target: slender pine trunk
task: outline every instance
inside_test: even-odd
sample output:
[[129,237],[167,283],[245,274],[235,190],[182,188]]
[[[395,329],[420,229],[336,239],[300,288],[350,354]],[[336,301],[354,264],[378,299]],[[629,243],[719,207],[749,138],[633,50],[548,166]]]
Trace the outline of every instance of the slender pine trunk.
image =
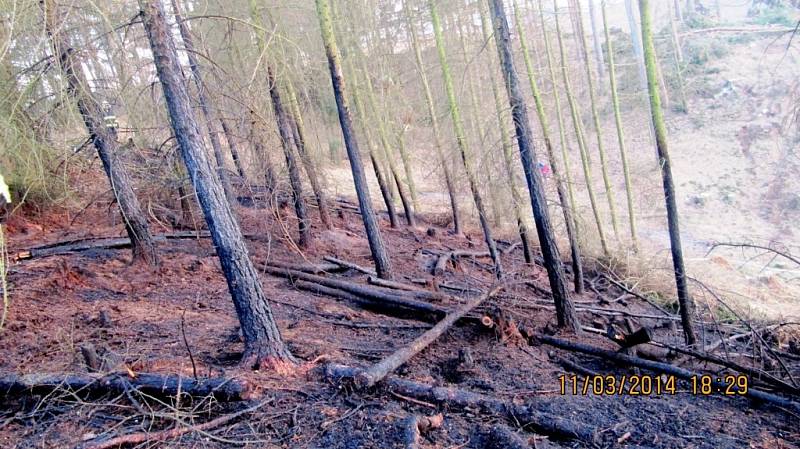
[[598,30],[595,8],[595,0],[588,0],[590,20],[590,23],[592,31],[592,37],[595,59],[597,67],[598,79],[602,80],[606,71],[604,63],[603,52],[600,40],[600,36]]
[[224,159],[218,131],[215,126],[216,119],[209,106],[210,104],[207,87],[204,81],[204,77],[197,58],[193,36],[182,16],[182,10],[179,0],[171,0],[173,11],[185,49],[190,68],[197,90],[197,94],[200,107],[207,124],[208,132],[217,168],[217,172],[229,202],[234,206],[237,200],[227,173],[225,169]]
[[578,1],[573,0],[574,11],[579,31],[576,36],[578,37],[578,44],[585,69],[590,101],[590,105],[599,155],[600,159],[601,171],[610,213],[613,231],[616,238],[619,239],[618,223],[615,196],[608,172],[608,165],[606,159],[605,145],[602,136],[602,130],[600,122],[595,91],[595,87],[591,69],[586,38],[586,34],[583,30],[582,10]]
[[221,118],[220,123],[228,145],[237,172],[243,183],[247,184],[247,175],[241,160],[241,153],[235,135],[226,119]]
[[541,177],[536,167],[536,156],[526,107],[513,59],[508,22],[506,18],[502,0],[488,0],[494,25],[496,46],[503,73],[515,127],[519,150],[530,196],[534,219],[556,309],[558,325],[579,334],[582,332],[575,309],[567,290],[558,249],[551,224]]
[[572,91],[565,48],[561,34],[560,25],[557,12],[558,8],[557,0],[553,0],[554,11],[556,11],[555,18],[555,30],[559,49],[561,69],[565,92],[570,110],[573,125],[579,150],[587,191],[598,232],[598,236],[604,254],[609,255],[610,253],[607,243],[599,209],[594,191],[592,175],[587,151],[587,147],[577,104]]
[[306,143],[307,143],[305,123],[302,115],[294,86],[291,80],[287,80],[286,85],[289,98],[290,114],[293,124],[292,129],[295,136],[294,140],[299,154],[312,188],[318,207],[321,222],[326,229],[332,229],[332,224],[329,212],[329,208],[326,196],[316,165],[307,148]]
[[624,175],[629,223],[631,237],[634,248],[638,250],[638,244],[636,222],[634,207],[633,190],[628,161],[618,95],[613,46],[610,35],[607,18],[606,5],[604,0],[601,3],[601,11],[607,50],[608,52],[608,70],[612,101],[619,148]]
[[158,264],[158,258],[154,242],[147,221],[127,172],[119,159],[118,145],[116,129],[106,125],[101,104],[93,95],[91,88],[75,52],[66,40],[60,21],[61,16],[54,0],[43,0],[42,5],[45,22],[45,28],[57,61],[67,83],[67,91],[76,103],[79,112],[89,134],[89,138],[97,152],[119,208],[126,231],[131,241],[132,249],[132,261],[154,266]]
[[469,152],[460,112],[456,99],[455,90],[447,60],[441,24],[436,6],[436,0],[429,0],[429,7],[433,25],[433,29],[438,53],[453,126],[456,139],[463,165],[465,169],[473,198],[479,217],[480,224],[483,230],[484,238],[494,265],[495,276],[499,279],[503,277],[502,265],[486,214],[486,212],[473,169],[469,160],[468,152]]
[[[532,263],[533,259],[527,226],[524,221],[521,205],[523,200],[517,187],[514,174],[513,151],[511,139],[507,128],[507,124],[503,114],[503,100],[494,70],[496,64],[490,51],[488,55],[490,81],[495,104],[495,108],[501,140],[503,156],[506,172],[508,185],[511,193],[513,206],[519,234],[522,242],[524,259],[526,263]],[[481,1],[478,6],[480,12],[483,38],[487,45],[492,46],[493,35],[485,5]]]
[[408,153],[405,143],[405,136],[406,128],[404,127],[398,134],[397,142],[398,144],[398,151],[400,155],[412,203],[413,209],[414,211],[419,212],[419,204],[416,185],[413,174],[413,168],[410,156]]
[[694,316],[694,302],[689,293],[681,241],[678,210],[668,148],[667,134],[658,87],[654,44],[651,29],[651,21],[649,5],[649,0],[639,0],[643,46],[650,99],[652,120],[656,133],[656,145],[661,169],[673,263],[681,317],[686,343],[693,346],[697,341],[693,320]]
[[282,147],[286,161],[292,193],[292,199],[298,222],[299,235],[298,244],[301,248],[307,246],[311,238],[310,224],[305,203],[300,173],[293,149],[293,137],[291,122],[286,113],[272,67],[268,63],[267,68],[267,77],[268,87]]
[[536,79],[525,36],[520,13],[516,0],[513,3],[514,17],[523,57],[536,109],[537,116],[539,120],[546,151],[550,161],[560,204],[563,212],[571,253],[575,290],[580,294],[583,290],[583,269],[579,244],[578,231],[573,218],[571,206],[570,206],[553,148],[550,132],[549,123]]
[[163,8],[160,0],[139,0],[141,16],[154,58],[157,74],[161,83],[173,130],[178,141],[181,153],[194,186],[224,272],[240,323],[244,339],[244,350],[243,363],[250,367],[273,368],[284,368],[296,361],[284,344],[261,285],[258,273],[250,259],[241,230],[224,195],[221,184],[206,156],[203,140],[193,111],[170,28],[166,21]]
[[411,35],[417,69],[423,86],[428,114],[431,125],[436,153],[438,160],[442,167],[443,172],[450,202],[453,221],[453,231],[456,235],[461,233],[458,201],[456,193],[449,163],[445,158],[442,144],[438,118],[436,111],[430,86],[423,61],[417,32],[411,19],[409,0],[404,0],[404,10],[408,27]]
[[332,84],[343,136],[349,157],[361,213],[370,247],[378,276],[389,280],[392,276],[392,267],[380,231],[379,225],[372,208],[369,192],[357,142],[351,116],[345,95],[345,84],[340,63],[340,54],[336,45],[328,0],[315,0],[317,13],[320,24],[321,33],[328,61]]

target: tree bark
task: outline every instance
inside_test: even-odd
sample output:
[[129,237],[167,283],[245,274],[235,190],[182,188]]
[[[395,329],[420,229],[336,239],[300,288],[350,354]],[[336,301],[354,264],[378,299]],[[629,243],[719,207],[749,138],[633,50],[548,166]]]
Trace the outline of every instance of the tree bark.
[[273,71],[272,66],[267,64],[267,79],[270,96],[276,120],[282,147],[286,160],[292,192],[292,199],[298,221],[299,235],[298,245],[304,248],[311,240],[310,224],[303,195],[303,189],[297,162],[293,150],[293,138],[291,130],[292,126],[285,110]]
[[564,217],[568,240],[570,245],[573,272],[574,288],[577,293],[581,293],[583,289],[583,268],[579,243],[578,231],[572,215],[573,211],[567,197],[553,148],[547,116],[535,76],[532,63],[528,53],[519,9],[515,0],[513,4],[515,20],[523,56],[535,104],[537,115],[540,123],[546,151],[551,164],[557,192]]
[[602,80],[605,74],[605,67],[603,53],[597,24],[595,8],[595,0],[588,0],[590,21],[592,32],[594,53],[597,67],[598,79]]
[[158,259],[153,239],[149,229],[146,217],[142,209],[131,181],[119,158],[117,136],[115,128],[106,125],[104,121],[104,112],[99,101],[94,96],[74,49],[70,47],[61,29],[60,16],[54,0],[44,0],[41,4],[45,18],[45,27],[58,63],[66,79],[68,92],[75,101],[79,112],[89,133],[89,139],[94,145],[110,183],[115,198],[119,208],[126,231],[132,243],[132,262],[142,262],[149,265],[158,265]]
[[689,294],[682,249],[679,221],[679,216],[675,194],[675,190],[668,147],[666,130],[658,87],[655,56],[655,51],[651,29],[651,21],[649,5],[649,0],[639,0],[639,5],[641,20],[642,38],[651,108],[651,116],[656,136],[656,147],[662,174],[663,188],[665,198],[673,264],[682,323],[687,344],[692,345],[697,342],[693,321],[694,315],[694,302]]
[[410,0],[404,0],[404,11],[406,15],[406,19],[411,36],[415,55],[416,67],[422,83],[428,111],[428,115],[431,125],[436,153],[442,168],[450,202],[453,221],[454,233],[458,235],[461,231],[458,202],[450,167],[449,162],[445,159],[441,139],[441,132],[439,126],[438,115],[435,108],[429,81],[426,74],[416,29],[411,19],[410,8]]
[[556,308],[558,324],[577,333],[581,332],[575,309],[567,290],[558,250],[548,211],[540,174],[535,168],[537,166],[527,109],[514,65],[510,39],[510,34],[502,0],[488,0],[493,21],[496,45],[509,99],[522,163],[525,174],[540,245]]
[[468,147],[451,75],[447,60],[444,44],[442,29],[436,6],[437,0],[429,0],[429,7],[433,23],[433,30],[441,66],[445,89],[447,94],[449,107],[455,135],[463,165],[467,175],[474,202],[476,207],[486,243],[492,258],[496,278],[500,279],[503,275],[502,265],[488,221],[485,208],[479,190],[475,175],[468,157]]
[[[210,102],[208,98],[207,89],[197,57],[194,44],[194,40],[186,22],[182,18],[182,11],[179,0],[171,0],[173,11],[185,49],[191,72],[196,85],[199,104],[207,124],[209,139],[211,144],[217,167],[217,173],[230,204],[235,205],[237,200],[226,171],[219,136],[219,132],[214,125],[216,120],[209,106]],[[237,162],[237,167],[239,167],[237,159],[233,159]]]
[[336,45],[328,0],[315,0],[323,40],[329,65],[330,75],[342,132],[349,158],[360,209],[372,255],[378,276],[385,279],[392,279],[392,267],[381,234],[378,222],[373,211],[368,188],[349,108],[345,95],[345,84],[340,63],[339,51]]
[[610,88],[619,148],[622,165],[625,184],[630,233],[634,249],[638,249],[638,244],[635,211],[634,210],[633,189],[628,162],[627,153],[620,110],[616,76],[616,71],[614,59],[614,50],[610,35],[607,17],[605,0],[601,1],[601,11],[606,45],[608,52],[608,65]]
[[247,176],[242,163],[239,148],[234,133],[233,133],[227,120],[221,118],[220,123],[224,134],[228,143],[228,146],[238,174],[245,184],[247,181]]
[[243,363],[247,365],[280,368],[292,363],[294,359],[284,344],[263,291],[257,272],[250,259],[241,230],[225,198],[222,187],[206,156],[202,138],[191,105],[170,29],[166,21],[163,8],[159,0],[139,0],[142,18],[154,58],[157,73],[161,82],[170,118],[187,170],[195,188],[235,306],[244,338],[244,354]]
[[326,229],[331,229],[333,226],[331,221],[327,199],[316,165],[310,155],[306,145],[307,141],[306,137],[305,124],[302,115],[294,86],[290,79],[286,84],[289,97],[290,109],[293,126],[294,138],[297,149],[313,190],[317,203],[319,211],[320,219]]

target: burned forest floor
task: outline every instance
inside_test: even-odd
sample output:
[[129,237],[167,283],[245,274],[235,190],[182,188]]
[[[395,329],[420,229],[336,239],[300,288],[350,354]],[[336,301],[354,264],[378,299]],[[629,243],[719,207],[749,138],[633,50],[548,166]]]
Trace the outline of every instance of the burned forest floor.
[[[717,358],[717,363],[678,351],[685,349],[675,306],[642,298],[613,275],[589,267],[585,294],[573,295],[586,334],[577,337],[558,331],[546,272],[540,264],[525,264],[521,248],[510,238],[499,243],[506,275],[501,290],[390,376],[391,380],[363,390],[331,374],[331,366],[366,368],[414,340],[436,322],[413,313],[400,314],[339,297],[302,290],[295,278],[273,274],[277,265],[331,267],[330,256],[369,269],[372,265],[357,207],[339,200],[331,231],[313,222],[314,238],[308,248],[298,249],[286,236],[296,230],[288,207],[276,214],[258,204],[237,208],[249,247],[283,337],[299,363],[291,372],[254,371],[238,364],[243,348],[235,312],[211,242],[202,232],[158,230],[173,237],[159,240],[160,266],[156,269],[133,265],[112,208],[91,207],[77,222],[60,213],[13,217],[8,224],[11,263],[9,276],[10,314],[0,337],[0,386],[14,374],[32,379],[43,375],[136,378],[145,373],[180,376],[188,383],[195,378],[222,378],[248,386],[244,399],[234,401],[179,391],[178,396],[160,397],[132,388],[88,395],[65,384],[40,391],[0,392],[0,448],[99,448],[114,438],[136,435],[125,447],[219,448],[223,447],[380,448],[630,447],[634,448],[800,448],[800,413],[797,408],[800,355],[796,329],[776,323],[747,323],[711,314],[701,316],[702,344],[692,351]],[[382,226],[402,297],[412,297],[421,290],[427,302],[445,311],[489,291],[495,283],[479,232],[455,236],[430,216],[415,228]],[[749,389],[766,391],[788,401],[781,406],[723,391],[704,394],[686,380],[676,380],[674,392],[625,388],[593,394],[595,377],[584,392],[586,376],[642,377],[652,383],[669,382],[667,374],[545,344],[540,336],[587,345],[720,378],[728,374],[747,376]],[[389,288],[370,285],[365,272],[340,267],[317,276],[357,283],[384,292]],[[645,327],[653,342],[624,350],[614,339]],[[426,398],[396,387],[407,380],[434,387]],[[454,391],[476,393],[482,399],[469,405],[453,399]],[[547,427],[554,422],[573,426],[577,435],[561,435]],[[432,275],[435,264],[445,256],[444,273]],[[418,441],[409,441],[409,430],[422,433]],[[414,425],[412,417],[420,417],[427,425]],[[42,247],[67,240],[68,246]],[[453,250],[470,253],[453,258]],[[730,366],[749,369],[745,375]]]

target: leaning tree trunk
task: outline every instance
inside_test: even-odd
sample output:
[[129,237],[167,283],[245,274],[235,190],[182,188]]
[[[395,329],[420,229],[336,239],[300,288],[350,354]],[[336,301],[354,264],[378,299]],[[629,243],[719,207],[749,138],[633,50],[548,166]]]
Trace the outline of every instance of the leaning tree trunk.
[[569,296],[549,215],[541,177],[536,167],[536,160],[527,109],[514,65],[508,23],[506,18],[502,0],[488,0],[490,7],[495,33],[495,40],[514,122],[520,155],[530,195],[532,208],[543,257],[556,307],[558,325],[580,334],[581,330],[574,306]]
[[230,125],[226,119],[220,119],[221,127],[228,143],[228,146],[238,174],[243,182],[247,184],[247,176],[241,161],[241,153],[233,131],[230,129]]
[[577,293],[583,293],[583,268],[580,251],[578,231],[573,218],[571,206],[568,199],[553,148],[547,116],[545,110],[545,106],[541,96],[534,72],[533,65],[528,50],[518,6],[516,0],[513,3],[515,21],[517,26],[517,32],[537,113],[541,128],[546,151],[551,164],[559,201],[563,211],[566,229],[571,251],[574,287]]
[[371,203],[369,192],[357,142],[351,116],[345,95],[345,84],[340,63],[340,54],[336,45],[328,0],[315,0],[324,45],[328,62],[335,99],[343,136],[351,167],[360,209],[376,270],[379,277],[389,280],[392,276],[392,268]]
[[656,135],[656,147],[662,174],[663,187],[665,198],[672,256],[682,323],[687,344],[692,345],[696,343],[697,339],[692,319],[694,315],[694,303],[689,294],[682,250],[679,222],[679,217],[672,174],[666,131],[658,86],[655,56],[655,51],[651,29],[651,21],[649,5],[649,0],[639,0],[643,47],[650,99],[652,120]]
[[578,1],[573,0],[574,13],[575,13],[577,26],[579,30],[576,36],[578,39],[578,45],[583,61],[586,72],[591,112],[594,125],[598,151],[600,159],[601,171],[607,198],[612,224],[612,228],[616,237],[619,238],[618,224],[614,191],[609,177],[605,151],[595,92],[595,86],[591,69],[586,34],[583,29],[582,20],[582,10]]
[[[528,228],[524,221],[521,205],[523,200],[517,187],[514,171],[512,142],[503,115],[503,99],[500,92],[500,88],[495,77],[493,61],[489,52],[489,69],[490,81],[495,104],[495,110],[498,122],[506,174],[512,199],[512,204],[523,249],[523,255],[526,263],[533,263],[533,257],[528,235]],[[489,45],[493,38],[485,6],[482,3],[478,5],[481,18],[481,28],[484,41]]]
[[391,175],[395,181],[396,186],[404,211],[407,223],[412,228],[416,226],[415,214],[408,195],[402,182],[393,156],[387,133],[385,121],[377,105],[374,92],[374,88],[364,59],[362,59],[362,70],[366,83],[366,93],[370,108],[378,124],[378,131],[383,155],[387,162],[390,170]]
[[304,120],[302,115],[294,86],[290,79],[287,81],[287,89],[289,98],[291,114],[293,118],[293,130],[295,134],[295,142],[307,175],[309,179],[318,205],[320,218],[326,229],[331,229],[332,225],[326,195],[322,186],[316,165],[309,152],[306,146],[307,141]]
[[578,146],[587,190],[598,233],[599,240],[603,251],[606,256],[610,254],[606,239],[601,217],[594,190],[591,169],[589,162],[586,142],[576,101],[572,92],[571,82],[569,74],[568,65],[565,48],[561,34],[560,25],[557,10],[557,0],[553,0],[555,24],[555,31],[559,49],[560,57],[561,69],[565,91]]
[[445,158],[442,144],[438,118],[436,111],[430,86],[423,61],[416,28],[411,19],[409,0],[404,0],[404,10],[408,27],[410,32],[415,55],[416,67],[421,79],[425,96],[428,114],[434,139],[434,144],[439,162],[442,166],[446,186],[450,201],[453,220],[454,234],[461,234],[458,203],[449,163]]
[[201,133],[196,121],[170,30],[160,0],[139,0],[143,22],[154,58],[157,73],[162,86],[173,130],[177,138],[182,155],[199,200],[233,300],[244,338],[244,349],[243,364],[253,367],[283,368],[294,362],[294,358],[284,344],[261,286],[258,273],[250,259],[241,230],[226,199],[220,182],[207,158]]
[[446,56],[442,29],[436,6],[436,0],[429,0],[429,7],[432,19],[434,35],[441,66],[445,89],[447,94],[449,107],[455,135],[476,208],[478,212],[480,222],[488,249],[494,265],[495,275],[498,279],[503,276],[501,262],[497,248],[491,232],[482,198],[479,191],[477,181],[469,160],[467,144],[462,121],[456,98],[456,94]]
[[68,92],[76,102],[79,112],[88,131],[90,139],[95,147],[109,181],[120,211],[126,231],[131,241],[133,262],[143,262],[150,265],[157,265],[158,259],[153,239],[148,226],[146,217],[137,198],[131,181],[125,169],[119,161],[117,136],[115,128],[107,126],[103,119],[104,115],[100,102],[94,97],[74,49],[70,47],[62,31],[59,16],[54,0],[44,0],[41,5],[44,11],[46,31],[51,42],[58,63],[66,79]]
[[220,179],[229,202],[235,206],[237,199],[232,188],[230,180],[225,170],[224,158],[222,152],[222,148],[219,137],[219,132],[215,127],[215,118],[209,107],[210,102],[208,98],[207,87],[203,78],[203,74],[198,61],[195,49],[193,36],[182,16],[180,4],[178,0],[171,0],[173,11],[185,49],[189,64],[197,89],[199,105],[207,124],[208,132],[217,168],[217,174]]
[[611,42],[607,17],[605,0],[601,1],[601,9],[606,45],[608,52],[608,65],[609,77],[612,101],[619,148],[624,176],[630,232],[634,249],[638,251],[638,244],[636,222],[633,197],[633,190],[628,161],[619,102],[615,67],[613,43]]
[[292,198],[298,222],[299,234],[298,245],[304,248],[309,242],[311,237],[310,230],[310,224],[307,213],[300,174],[293,149],[292,124],[285,111],[271,64],[267,66],[267,78],[270,95],[279,133],[282,148],[285,156],[292,193]]

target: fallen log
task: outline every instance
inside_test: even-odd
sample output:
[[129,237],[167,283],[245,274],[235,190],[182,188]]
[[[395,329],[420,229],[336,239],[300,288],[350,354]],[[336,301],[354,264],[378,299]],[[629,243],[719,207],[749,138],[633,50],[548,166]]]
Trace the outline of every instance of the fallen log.
[[387,288],[374,286],[369,286],[340,279],[326,277],[284,268],[273,267],[266,265],[263,270],[274,275],[285,277],[292,279],[299,279],[346,291],[361,296],[368,297],[380,300],[392,301],[397,299],[404,300],[415,300],[419,299],[435,301],[439,302],[445,299],[457,301],[455,297],[437,292],[430,292],[425,290],[407,291],[399,291]]
[[[657,362],[615,352],[580,343],[575,343],[544,335],[538,335],[533,338],[545,344],[565,350],[583,353],[608,360],[626,366],[633,366],[664,374],[674,376],[681,379],[688,380],[702,376],[702,374],[662,362]],[[789,399],[777,395],[752,388],[741,389],[737,386],[730,386],[731,391],[735,390],[737,394],[747,397],[754,400],[764,402],[790,410],[794,413],[800,413],[800,404]],[[712,384],[713,388],[725,391],[730,387],[712,378]]]
[[530,449],[530,444],[521,437],[506,426],[502,425],[493,425],[489,433],[488,443],[485,447],[488,449]]
[[419,321],[428,322],[435,322],[447,315],[447,309],[421,302],[398,297],[375,297],[357,295],[340,289],[328,287],[317,283],[301,280],[294,280],[293,285],[300,289],[308,291],[354,302],[363,308],[402,318],[412,318]]
[[78,449],[107,449],[152,442],[162,442],[174,439],[188,433],[198,432],[202,432],[217,428],[233,421],[244,415],[255,411],[264,405],[269,401],[263,401],[254,406],[237,412],[221,416],[206,422],[199,424],[182,423],[184,426],[161,431],[151,432],[140,432],[132,433],[100,441],[96,440],[90,441],[78,446]]
[[331,256],[324,256],[323,260],[340,266],[347,269],[352,269],[371,276],[378,276],[374,270],[360,266],[354,263],[347,261]]
[[382,279],[375,276],[369,276],[367,279],[368,283],[374,285],[398,290],[415,292],[426,291],[418,287],[400,282],[389,280]]
[[407,362],[414,356],[426,348],[447,330],[457,321],[488,299],[493,296],[500,290],[501,286],[496,286],[484,295],[467,303],[462,305],[450,313],[432,328],[424,333],[410,344],[398,350],[366,370],[362,371],[355,379],[355,384],[360,388],[367,388],[375,385],[396,369]]
[[219,401],[235,401],[246,399],[251,391],[248,382],[227,378],[208,378],[196,380],[191,378],[174,375],[166,375],[143,373],[138,373],[133,377],[126,373],[116,373],[103,376],[96,376],[72,374],[39,374],[17,375],[9,374],[0,376],[0,397],[10,397],[28,395],[44,395],[60,390],[81,396],[96,397],[108,394],[120,394],[133,389],[147,395],[162,398],[176,396],[179,392],[194,397],[212,397]]
[[448,263],[453,259],[452,254],[454,253],[451,252],[439,255],[431,273],[435,276],[439,276],[445,273],[447,268]]
[[[461,293],[479,294],[483,294],[483,291],[478,289],[472,288],[467,286],[443,281],[436,281],[436,285],[440,288],[450,290]],[[423,285],[428,285],[431,281],[426,279],[420,278],[410,279],[410,281],[416,284]]]
[[308,273],[315,274],[334,273],[343,271],[343,267],[337,264],[329,263],[322,263],[318,264],[312,263],[298,263],[276,260],[271,260],[264,263],[277,268],[288,269]]
[[[383,380],[383,384],[389,392],[427,402],[476,411],[500,415],[511,422],[517,423],[524,428],[559,439],[576,439],[590,444],[594,442],[594,433],[589,426],[572,418],[568,419],[560,416],[538,410],[535,402],[524,405],[504,401],[488,396],[460,389],[448,387],[438,387],[414,381],[389,376]],[[337,383],[354,378],[363,370],[336,364],[327,364],[324,368],[324,374],[329,380]]]

